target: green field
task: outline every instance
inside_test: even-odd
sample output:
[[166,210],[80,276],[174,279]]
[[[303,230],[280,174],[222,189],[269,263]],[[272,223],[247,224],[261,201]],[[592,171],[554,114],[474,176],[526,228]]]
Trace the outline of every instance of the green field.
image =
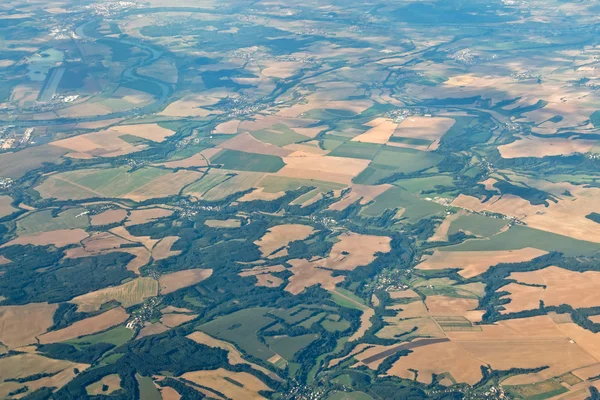
[[318,339],[319,335],[317,334],[306,334],[304,335],[296,336],[292,337],[288,336],[270,337],[265,338],[266,342],[271,349],[289,361],[293,360],[295,354],[302,349],[310,345],[314,341]]
[[246,353],[266,361],[270,358],[276,354],[261,342],[256,335],[259,329],[275,321],[264,315],[273,310],[266,308],[249,308],[224,316],[219,317],[212,321],[197,327],[197,329],[216,337],[233,343]]
[[363,159],[371,160],[375,157],[378,152],[382,147],[382,145],[369,143],[355,142],[348,141],[344,143],[331,152],[329,156]]
[[249,153],[233,150],[224,150],[211,159],[211,164],[216,165],[223,165],[223,168],[227,169],[244,171],[265,172],[276,172],[285,166],[283,160],[277,156],[251,153]]
[[20,235],[25,235],[55,230],[70,229],[80,228],[84,229],[89,226],[89,219],[88,215],[82,215],[76,218],[76,217],[86,210],[82,208],[73,208],[62,212],[54,218],[52,216],[52,210],[46,210],[33,213],[17,221],[17,233]]
[[330,315],[320,323],[322,324],[323,328],[330,332],[344,331],[350,327],[350,323],[348,321],[341,319],[336,315]]
[[122,325],[111,329],[104,332],[99,333],[82,337],[64,342],[69,344],[78,345],[88,344],[107,343],[114,344],[115,346],[119,346],[127,342],[133,335],[133,331]]
[[361,214],[374,217],[381,215],[384,211],[389,209],[404,208],[405,210],[401,217],[411,221],[416,221],[425,217],[441,213],[445,211],[445,207],[433,202],[420,199],[401,188],[393,187],[375,198],[374,203],[361,210]]
[[394,182],[394,185],[398,186],[406,190],[411,193],[416,194],[420,193],[422,191],[428,191],[435,190],[437,186],[453,186],[453,177],[446,175],[437,175],[435,176],[431,176],[398,180]]
[[136,374],[136,379],[138,383],[139,387],[140,399],[149,400],[162,400],[162,397],[159,391],[154,384],[152,378],[148,377],[144,377]]
[[596,243],[577,240],[564,236],[519,225],[515,225],[509,230],[493,236],[488,239],[472,239],[458,245],[441,248],[442,251],[484,251],[507,250],[515,250],[530,247],[548,251],[558,251],[563,253],[568,256],[587,255],[591,255],[600,252],[600,244]]
[[104,196],[109,197],[119,197],[131,192],[141,187],[155,179],[172,172],[167,170],[151,167],[141,168],[129,173],[129,167],[121,167],[117,168],[93,169],[64,172],[48,178],[52,183],[52,189],[41,189],[45,186],[46,182],[39,187],[42,194],[48,197],[71,198],[84,198]]
[[251,135],[260,141],[282,147],[289,144],[311,140],[308,137],[298,134],[285,125],[281,124],[275,124],[271,130],[263,130],[250,132]]
[[507,225],[508,221],[496,218],[492,218],[477,214],[472,214],[470,215],[465,215],[459,216],[456,220],[452,222],[448,231],[449,235],[455,234],[461,231],[465,232],[469,232],[476,236],[487,237],[491,236],[500,232],[501,229]]
[[440,163],[444,157],[438,154],[405,148],[398,148],[386,146],[381,150],[373,160],[374,166],[381,165],[395,168],[395,172],[410,173],[430,168]]

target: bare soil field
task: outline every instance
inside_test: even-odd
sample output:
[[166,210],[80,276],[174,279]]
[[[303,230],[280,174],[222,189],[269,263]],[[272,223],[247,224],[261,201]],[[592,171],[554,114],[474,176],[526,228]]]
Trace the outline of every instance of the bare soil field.
[[[207,387],[222,393],[229,398],[240,399],[262,399],[265,398],[258,393],[261,391],[267,391],[272,390],[257,378],[248,373],[242,372],[233,372],[220,368],[219,369],[211,371],[198,371],[185,373],[181,377],[199,385]],[[235,381],[238,385],[231,382],[225,378]]]
[[41,344],[60,342],[91,334],[105,330],[113,326],[118,325],[126,321],[129,317],[129,316],[122,307],[117,307],[99,315],[81,320],[74,323],[70,326],[56,331],[49,332],[38,337]]
[[497,147],[500,153],[503,158],[535,157],[539,157],[565,155],[570,155],[576,153],[587,153],[596,145],[597,140],[576,139],[556,138],[542,138],[535,136],[527,136],[511,143]]
[[491,266],[503,263],[511,263],[528,261],[547,253],[546,251],[530,248],[526,248],[518,250],[494,251],[446,252],[437,250],[429,258],[417,265],[416,269],[425,270],[451,269],[456,268],[460,269],[459,274],[467,279],[481,274],[487,271]]
[[132,210],[127,218],[127,220],[124,225],[127,226],[142,224],[153,221],[160,218],[168,217],[172,215],[174,211],[162,208],[156,207],[155,208],[143,209]]
[[283,176],[292,178],[311,179],[322,181],[335,182],[350,185],[353,178],[355,177],[367,167],[370,162],[369,160],[325,156],[321,157],[314,156],[312,157],[284,157],[285,166],[274,175],[277,176]]
[[408,290],[396,291],[390,291],[389,294],[391,299],[415,298],[419,298],[419,295],[411,289],[406,289]]
[[169,257],[174,256],[181,254],[181,251],[172,251],[171,249],[172,245],[180,238],[177,236],[168,236],[163,238],[153,247],[152,252],[152,257],[156,260],[161,260]]
[[348,193],[339,201],[331,205],[329,209],[338,211],[343,210],[360,199],[360,204],[364,205],[373,200],[378,196],[388,190],[392,186],[387,184],[374,186],[368,185],[353,184],[349,193]]
[[398,312],[396,318],[404,319],[413,318],[426,317],[430,315],[424,303],[419,299],[409,303],[386,307],[390,310],[397,310]]
[[123,221],[127,216],[127,211],[123,209],[111,209],[103,212],[99,214],[93,215],[90,217],[90,221],[91,225],[96,226],[106,225],[115,223]]
[[30,304],[19,306],[0,306],[0,341],[9,348],[15,348],[34,343],[36,343],[36,337],[44,333],[49,327],[53,325],[53,316],[58,306],[57,304],[37,303],[30,303]]
[[313,233],[314,229],[312,226],[299,224],[288,224],[284,225],[280,225],[269,228],[266,234],[258,241],[254,242],[259,248],[264,257],[271,255],[276,250],[286,246],[291,242],[297,240],[302,240],[308,237]]
[[160,320],[165,327],[172,328],[178,326],[184,323],[192,320],[198,316],[195,314],[188,315],[186,314],[170,313],[172,314],[164,314]]
[[61,230],[58,230],[20,236],[2,245],[4,247],[21,244],[20,245],[32,244],[40,246],[44,246],[52,244],[58,247],[63,247],[71,244],[75,244],[88,237],[88,233],[82,229],[65,229]]
[[108,232],[95,232],[90,236],[82,240],[81,242],[85,250],[90,253],[98,253],[104,250],[114,249],[126,244],[131,244],[131,242],[127,240]]
[[[547,306],[553,305],[556,306],[563,304],[568,304],[575,308],[579,308],[594,307],[600,304],[600,294],[597,289],[600,282],[600,272],[593,271],[579,272],[571,271],[553,266],[539,270],[530,272],[512,273],[508,278],[527,284],[545,285],[541,298]],[[512,293],[510,297],[518,302],[524,302],[520,297],[529,293]]]
[[241,151],[251,153],[270,155],[285,157],[292,153],[292,150],[287,150],[277,146],[268,143],[264,143],[254,138],[251,134],[244,132],[218,145],[218,148]]
[[419,139],[433,142],[429,145],[423,144],[424,145],[398,142],[391,142],[388,144],[400,147],[407,147],[419,150],[436,150],[439,144],[441,137],[454,125],[455,120],[451,118],[441,117],[410,116],[401,122],[392,136],[409,139]]
[[269,62],[266,68],[262,69],[261,74],[268,77],[282,78],[288,78],[296,74],[301,67],[303,66],[303,62],[289,61],[277,61],[275,62]]
[[17,209],[11,206],[11,204],[13,200],[10,196],[6,196],[2,195],[1,197],[0,195],[0,218],[7,216],[16,211],[17,211]]
[[119,302],[125,308],[142,303],[146,298],[158,295],[158,282],[151,278],[145,277],[140,277],[118,286],[110,287],[93,292],[88,293],[74,298],[71,302],[78,305],[78,311],[85,312],[98,311],[104,303],[115,300]]
[[212,269],[189,269],[160,276],[159,281],[160,289],[160,293],[164,295],[185,287],[191,286],[208,278],[212,275]]
[[377,123],[370,129],[364,133],[355,137],[350,141],[357,142],[371,143],[382,144],[386,144],[391,136],[393,135],[397,128],[398,124],[393,122],[389,120],[378,118]]

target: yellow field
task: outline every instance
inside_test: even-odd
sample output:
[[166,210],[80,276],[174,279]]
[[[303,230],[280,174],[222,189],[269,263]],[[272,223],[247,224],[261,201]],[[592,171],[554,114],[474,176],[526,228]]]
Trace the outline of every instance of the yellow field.
[[71,244],[75,244],[88,237],[88,233],[82,229],[64,229],[62,230],[56,230],[27,235],[20,236],[2,245],[2,247],[5,247],[13,245],[23,245],[30,244],[42,246],[53,244],[58,247],[63,247]]
[[[94,383],[87,386],[86,391],[90,396],[97,395],[109,395],[113,392],[121,388],[121,380],[118,374],[111,374],[106,376],[105,376],[100,380]],[[104,391],[102,389],[103,385],[108,386],[108,389]]]
[[[272,390],[257,378],[248,373],[242,372],[234,372],[228,371],[222,368],[212,371],[201,371],[189,372],[182,375],[182,378],[193,382],[199,385],[207,387],[222,393],[230,398],[237,399],[263,399],[264,397],[259,394],[259,391],[267,391]],[[225,379],[226,377],[237,382],[242,386],[239,386]]]
[[249,133],[245,132],[234,137],[218,145],[218,148],[241,151],[246,152],[260,154],[273,155],[283,157],[287,156],[293,152],[274,145],[262,142],[256,139],[251,135]]
[[588,153],[596,144],[597,140],[573,139],[549,138],[541,138],[534,136],[527,136],[509,144],[503,145],[498,147],[500,153],[503,158],[538,157],[565,155],[570,155],[574,153]]
[[158,295],[158,282],[152,278],[144,277],[140,277],[121,285],[107,288],[85,294],[74,298],[71,302],[78,305],[79,312],[86,312],[97,311],[104,303],[115,300],[119,302],[125,308],[142,303],[147,298]]
[[287,224],[285,225],[280,225],[269,228],[266,234],[258,241],[254,242],[259,248],[263,256],[269,256],[276,250],[286,246],[291,242],[297,240],[302,240],[310,236],[313,232],[314,228],[308,225],[296,224]]
[[36,343],[36,337],[44,333],[49,327],[53,325],[53,316],[58,306],[57,304],[37,303],[31,303],[23,306],[0,306],[0,341],[9,348],[15,348],[34,343]]
[[172,215],[174,211],[162,208],[155,207],[153,208],[132,210],[127,218],[127,221],[125,222],[125,226],[129,226],[134,225],[147,223],[160,218],[167,217]]
[[416,269],[427,270],[452,269],[460,269],[459,274],[467,279],[481,274],[485,272],[492,266],[502,263],[511,263],[527,261],[548,253],[546,251],[530,248],[523,248],[525,249],[501,251],[481,251],[453,252],[435,251],[433,255],[417,265]]
[[295,157],[292,155],[283,158],[286,166],[273,175],[294,178],[309,179],[346,184],[351,184],[352,179],[365,169],[370,162],[369,160],[355,159],[339,157],[321,156],[315,155],[309,156],[305,153],[300,157]]
[[10,382],[6,382],[0,383],[0,397],[4,398],[8,398],[8,393],[22,387],[27,386],[31,392],[43,387],[53,387],[60,388],[72,380],[75,375],[74,370],[76,368],[83,371],[90,366],[87,364],[75,363],[64,360],[57,360],[44,357],[36,354],[23,353],[12,356],[0,358],[0,379],[2,380],[23,378],[38,374],[57,374],[24,383]]
[[181,254],[181,251],[171,251],[172,245],[180,238],[177,236],[168,236],[163,238],[153,247],[152,251],[152,255],[153,259],[157,260],[161,260],[169,257],[174,256]]
[[397,128],[398,124],[388,120],[381,118],[371,122],[373,122],[372,128],[364,133],[353,138],[351,141],[368,143],[385,144],[388,142],[389,138],[393,135]]
[[[596,307],[600,302],[600,294],[597,289],[600,282],[600,272],[591,271],[583,272],[577,272],[571,271],[557,267],[552,266],[540,270],[528,272],[516,273],[512,273],[508,278],[528,284],[546,285],[546,288],[536,292],[544,302],[548,306],[557,306],[563,304],[568,304],[575,308]],[[511,292],[510,298],[517,302],[522,303],[528,300],[524,296],[534,295],[531,290],[523,289],[518,293]]]
[[385,184],[376,186],[353,184],[350,191],[346,194],[337,202],[332,204],[328,209],[335,210],[343,210],[350,205],[360,200],[360,204],[366,204],[374,199],[381,194],[393,186]]

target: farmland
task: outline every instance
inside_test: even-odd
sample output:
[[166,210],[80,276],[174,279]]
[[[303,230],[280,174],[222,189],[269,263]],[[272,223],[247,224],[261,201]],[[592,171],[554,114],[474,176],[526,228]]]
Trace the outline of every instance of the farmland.
[[440,0],[387,2],[207,1],[84,2],[15,0],[0,7],[0,366],[0,398],[81,399],[101,397],[125,399],[421,399],[597,399],[600,373],[600,92],[597,2],[568,0],[444,2]]

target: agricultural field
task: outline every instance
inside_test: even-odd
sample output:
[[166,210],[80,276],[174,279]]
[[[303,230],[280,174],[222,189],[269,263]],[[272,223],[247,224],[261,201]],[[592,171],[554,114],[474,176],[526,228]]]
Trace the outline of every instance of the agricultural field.
[[378,400],[397,399],[598,399],[600,395],[600,94],[597,2],[572,0],[514,1],[507,0],[362,2],[236,1],[14,1],[0,8],[0,398],[15,399],[323,399]]

